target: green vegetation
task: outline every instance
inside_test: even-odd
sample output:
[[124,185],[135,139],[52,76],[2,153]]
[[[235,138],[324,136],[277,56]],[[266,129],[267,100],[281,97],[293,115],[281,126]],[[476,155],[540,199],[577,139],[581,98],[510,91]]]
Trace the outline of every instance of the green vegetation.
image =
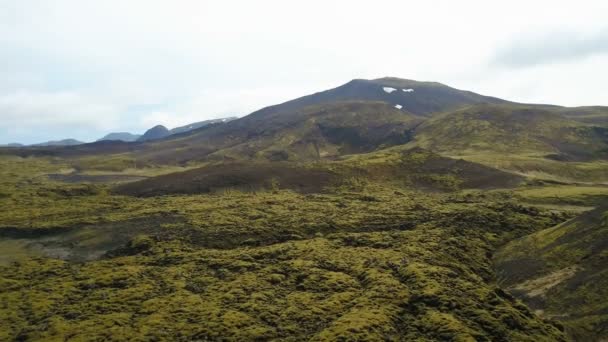
[[512,242],[500,250],[496,257],[497,268],[501,285],[507,287],[512,292],[523,298],[526,303],[546,317],[559,318],[568,329],[569,335],[576,340],[602,340],[608,330],[608,304],[605,299],[608,295],[608,265],[605,260],[608,256],[605,247],[608,242],[608,211],[605,205],[597,208],[561,225],[541,231]]
[[537,155],[505,154],[487,152],[482,153],[454,156],[452,157],[459,157],[472,162],[478,163],[501,170],[518,174],[534,179],[565,183],[586,183],[590,184],[599,183],[608,184],[608,162],[605,160],[583,161],[560,161],[548,159],[543,156]]
[[597,185],[593,186],[585,185],[546,185],[542,186],[536,186],[518,189],[515,192],[516,196],[522,200],[530,203],[541,204],[559,204],[572,205],[589,206],[600,205],[608,202],[608,186],[603,186]]
[[573,120],[585,123],[592,124],[600,126],[608,127],[608,107],[596,106],[589,107],[562,108],[560,108],[559,113]]
[[[65,184],[46,178],[43,173],[56,173],[68,167],[62,162],[39,159],[3,159],[3,183],[1,224],[2,244],[13,249],[0,271],[0,340],[107,339],[204,339],[383,340],[391,339],[480,340],[564,340],[560,325],[537,317],[522,304],[496,286],[490,255],[497,245],[567,219],[571,215],[515,205],[504,193],[419,192],[385,185],[381,182],[347,182],[325,193],[302,194],[288,190],[274,189],[245,192],[229,189],[212,194],[138,197],[112,195],[111,184]],[[407,158],[422,163],[433,155],[417,152]]]
[[604,107],[569,108],[518,104],[455,89],[436,83],[387,78],[376,80],[354,80],[340,87],[266,108],[238,120],[204,127],[164,139],[138,143],[104,142],[67,147],[0,148],[0,340],[158,340],[391,341],[599,341],[608,338],[608,262],[608,132]]
[[590,158],[605,156],[608,145],[605,128],[586,125],[566,118],[552,111],[521,105],[478,105],[436,116],[418,127],[414,140],[418,146],[444,152],[454,152],[464,155],[490,151],[523,155],[530,154],[555,154],[559,160]]

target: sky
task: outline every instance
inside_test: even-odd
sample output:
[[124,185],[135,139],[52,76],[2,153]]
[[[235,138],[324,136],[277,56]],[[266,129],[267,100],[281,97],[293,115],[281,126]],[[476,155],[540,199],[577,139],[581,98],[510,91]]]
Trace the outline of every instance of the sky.
[[115,0],[93,1],[71,0],[0,0],[0,144],[14,142],[31,143],[68,138],[92,141],[110,132],[142,133],[153,125],[162,124],[170,128],[201,120],[230,116],[242,116],[262,107],[338,86],[355,78],[371,79],[389,76],[425,81],[436,81],[458,88],[515,101],[571,106],[608,104],[608,1],[531,1],[432,1],[384,0],[367,1],[183,0]]

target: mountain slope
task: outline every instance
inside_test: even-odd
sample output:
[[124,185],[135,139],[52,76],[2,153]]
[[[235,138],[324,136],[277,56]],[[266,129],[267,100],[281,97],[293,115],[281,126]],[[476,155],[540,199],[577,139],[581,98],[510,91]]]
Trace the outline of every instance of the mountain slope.
[[356,79],[336,88],[309,95],[280,104],[264,108],[250,115],[258,117],[266,117],[293,112],[308,106],[344,101],[380,101],[395,105],[400,105],[405,111],[418,115],[427,116],[433,113],[439,112],[479,103],[509,103],[501,99],[480,95],[472,92],[460,90],[435,82],[422,82],[397,78],[387,77],[373,80]]
[[344,154],[368,152],[376,149],[405,143],[411,139],[410,133],[423,119],[383,102],[360,102],[340,102],[323,105],[305,107],[285,115],[278,115],[263,117],[252,115],[220,125],[204,127],[186,136],[149,143],[139,156],[144,159],[162,163],[181,163],[191,160],[248,160],[252,159],[273,160],[315,160],[321,158],[333,158]]
[[608,338],[608,282],[608,206],[604,205],[556,227],[547,229],[510,243],[496,254],[496,267],[501,278],[501,285],[509,288],[511,292],[522,298],[528,305],[549,317],[564,321],[574,339],[581,341],[599,340]]
[[228,118],[223,118],[207,120],[201,121],[178,127],[176,127],[168,131],[172,134],[170,135],[183,133],[198,129],[205,126],[218,123],[222,123],[231,121],[237,119],[237,117],[226,117]]
[[608,158],[608,129],[602,127],[589,125],[571,120],[552,111],[533,106],[519,105],[478,105],[452,112],[445,113],[429,120],[418,127],[415,133],[415,143],[421,147],[437,151],[462,155],[489,152],[500,153],[549,155],[553,158],[568,160],[581,160],[597,158]]
[[573,120],[585,123],[592,124],[600,126],[608,127],[608,107],[602,106],[591,106],[589,107],[585,107],[563,108],[559,110],[560,114],[561,114]]

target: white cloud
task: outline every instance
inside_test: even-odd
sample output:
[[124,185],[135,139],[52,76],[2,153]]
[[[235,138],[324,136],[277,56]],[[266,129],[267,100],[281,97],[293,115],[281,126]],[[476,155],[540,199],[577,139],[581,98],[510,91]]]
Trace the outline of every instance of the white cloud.
[[75,93],[66,92],[52,93],[33,93],[22,91],[0,96],[0,110],[4,125],[36,125],[42,127],[49,125],[57,126],[66,125],[72,126],[81,125],[98,128],[110,128],[116,119],[117,108],[111,104],[99,103],[94,99]]
[[545,32],[516,41],[511,42],[511,44],[499,49],[495,57],[495,63],[500,66],[515,67],[527,67],[551,63],[573,61],[579,62],[588,57],[605,54],[608,54],[608,26],[598,32],[585,33],[573,31],[563,31],[557,30],[553,32]]

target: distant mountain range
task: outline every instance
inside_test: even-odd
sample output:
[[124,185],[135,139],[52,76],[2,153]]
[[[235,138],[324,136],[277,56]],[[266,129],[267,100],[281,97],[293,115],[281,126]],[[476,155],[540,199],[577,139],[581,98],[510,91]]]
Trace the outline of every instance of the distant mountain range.
[[114,133],[110,133],[103,137],[97,140],[98,141],[121,141],[130,142],[135,141],[141,137],[142,136],[138,134],[134,134],[127,132],[112,132]]
[[[185,133],[208,125],[228,122],[237,119],[237,117],[226,117],[228,118],[223,118],[207,120],[191,123],[190,124],[174,128],[169,130],[165,126],[159,125],[153,127],[146,131],[143,135],[130,133],[131,132],[112,132],[95,141],[121,141],[125,142],[146,141],[154,140],[164,138],[171,135]],[[12,143],[0,145],[0,147],[19,147],[32,146],[36,147],[49,146],[71,146],[85,144],[85,142],[74,139],[61,139],[63,140],[50,141],[34,144],[26,145],[19,143]]]
[[61,140],[51,141],[35,144],[29,145],[32,146],[71,146],[83,144],[84,142],[74,139],[63,139]]

